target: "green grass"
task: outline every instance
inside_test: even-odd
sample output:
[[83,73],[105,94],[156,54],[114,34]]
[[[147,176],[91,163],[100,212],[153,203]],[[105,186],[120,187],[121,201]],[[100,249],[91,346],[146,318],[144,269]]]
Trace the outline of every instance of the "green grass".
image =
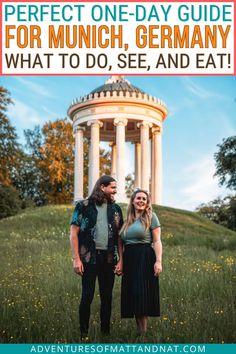
[[[160,279],[162,317],[149,319],[149,331],[145,337],[137,338],[134,320],[121,320],[119,311],[120,303],[120,278],[116,278],[113,296],[112,331],[111,336],[105,339],[101,336],[99,328],[99,296],[97,291],[93,302],[90,329],[90,342],[100,342],[133,343],[140,342],[159,343],[233,343],[236,335],[235,310],[234,300],[235,292],[235,261],[236,233],[215,224],[195,213],[166,207],[154,207],[162,224],[163,256],[163,272]],[[0,221],[1,262],[0,291],[1,312],[0,327],[0,343],[75,343],[79,341],[78,307],[81,289],[80,277],[73,273],[69,243],[69,223],[73,208],[69,206],[53,206],[27,210],[23,213]]]

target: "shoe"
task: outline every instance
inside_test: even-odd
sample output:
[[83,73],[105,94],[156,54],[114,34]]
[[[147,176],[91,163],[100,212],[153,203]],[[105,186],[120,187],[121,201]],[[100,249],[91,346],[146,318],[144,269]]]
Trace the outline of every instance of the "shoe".
[[87,336],[85,337],[81,337],[81,342],[83,342],[87,343],[89,341],[89,337]]
[[88,342],[89,340],[88,333],[81,333],[81,334],[80,338],[81,342]]

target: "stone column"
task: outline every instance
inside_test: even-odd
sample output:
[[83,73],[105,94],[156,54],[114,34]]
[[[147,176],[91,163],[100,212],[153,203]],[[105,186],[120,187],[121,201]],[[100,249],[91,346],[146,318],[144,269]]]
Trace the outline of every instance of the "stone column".
[[91,194],[93,188],[96,182],[99,177],[99,172],[100,152],[99,148],[100,138],[100,127],[102,126],[102,122],[94,120],[93,121],[89,121],[86,125],[91,126],[91,135],[89,151],[89,194]]
[[117,191],[117,195],[116,200],[119,202],[124,202],[126,201],[125,188],[125,126],[127,125],[128,121],[127,119],[121,119],[117,118],[114,120],[114,124],[116,127],[116,169]]
[[154,203],[155,197],[155,189],[154,185],[155,177],[155,157],[154,152],[155,148],[154,143],[155,145],[154,138],[154,134],[155,128],[153,128],[152,131],[151,149],[151,202]]
[[116,179],[116,144],[112,142],[112,143],[109,144],[111,148],[111,176]]
[[152,131],[152,149],[153,153],[152,164],[152,171],[151,175],[152,181],[152,202],[155,204],[159,204],[159,206],[162,202],[162,132],[160,127],[154,127]]
[[152,124],[148,122],[143,121],[142,123],[138,123],[138,127],[140,127],[140,131],[141,151],[141,188],[149,191],[149,168],[148,170],[149,164],[149,128],[152,127]]
[[83,199],[83,181],[84,161],[83,140],[84,131],[84,127],[80,126],[76,126],[75,128],[74,126],[75,146],[75,150],[74,171],[74,202],[76,202],[79,200]]
[[139,143],[135,143],[135,180],[134,184],[135,188],[140,188],[141,186],[141,144]]

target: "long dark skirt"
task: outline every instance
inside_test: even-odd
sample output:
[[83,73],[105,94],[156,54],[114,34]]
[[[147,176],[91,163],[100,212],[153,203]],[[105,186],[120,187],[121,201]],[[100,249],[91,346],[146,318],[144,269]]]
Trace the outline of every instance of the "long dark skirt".
[[160,316],[159,291],[159,278],[154,276],[154,264],[156,259],[154,251],[150,244],[136,244],[125,246],[124,257],[124,262],[121,295],[121,318],[132,318],[134,315],[139,316]]

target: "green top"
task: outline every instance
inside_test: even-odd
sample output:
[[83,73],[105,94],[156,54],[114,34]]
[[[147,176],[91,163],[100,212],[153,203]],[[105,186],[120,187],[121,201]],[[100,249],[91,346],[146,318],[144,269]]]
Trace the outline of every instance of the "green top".
[[141,222],[139,218],[131,225],[129,227],[125,233],[125,235],[123,231],[121,234],[121,237],[125,245],[131,244],[142,243],[148,243],[148,244],[152,243],[152,236],[151,231],[161,226],[158,217],[153,211],[152,215],[151,224],[149,229],[145,231],[144,227]]
[[96,249],[105,250],[107,250],[108,244],[108,228],[107,209],[107,203],[104,203],[100,206],[96,205],[97,213],[96,230],[94,240],[96,245]]

